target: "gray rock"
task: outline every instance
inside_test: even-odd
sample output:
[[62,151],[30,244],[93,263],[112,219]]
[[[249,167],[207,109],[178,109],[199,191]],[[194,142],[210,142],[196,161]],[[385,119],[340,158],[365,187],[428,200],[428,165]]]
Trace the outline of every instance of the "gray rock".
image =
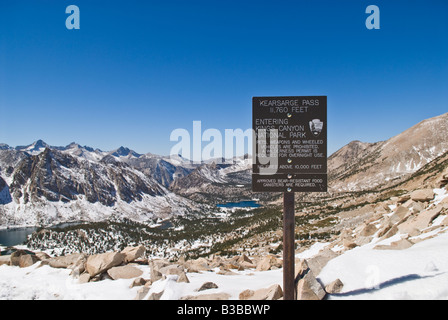
[[325,249],[321,251],[313,258],[307,260],[307,263],[309,267],[313,272],[315,275],[319,275],[321,271],[326,265],[329,261],[337,257],[339,255],[330,249]]
[[177,280],[178,283],[190,283],[190,282],[185,272],[182,272],[179,276]]
[[0,256],[0,266],[3,265],[10,265],[11,260],[11,256],[10,255],[6,255],[4,256]]
[[90,281],[90,277],[89,273],[84,273],[79,276],[78,283],[81,284],[88,283]]
[[114,280],[121,279],[130,279],[140,277],[143,273],[144,272],[135,267],[128,265],[124,266],[113,267],[108,270],[107,271],[108,275]]
[[255,291],[253,295],[246,300],[278,300],[283,297],[283,292],[281,287],[277,284],[276,284],[266,288],[260,289]]
[[341,292],[342,288],[343,288],[343,284],[341,280],[340,279],[336,279],[336,280],[329,284],[325,287],[325,291],[329,294],[333,294]]
[[181,297],[180,300],[229,300],[231,296],[230,294],[224,293],[216,293],[212,294],[204,294],[196,296],[190,296],[192,295]]
[[435,195],[434,191],[431,189],[420,189],[422,190],[417,190],[411,193],[411,199],[414,201],[418,201],[423,202],[430,201],[434,199]]
[[141,288],[137,291],[137,294],[135,298],[133,299],[136,300],[143,300],[148,293],[150,289],[150,288],[145,286]]
[[398,230],[402,233],[407,233],[411,235],[414,230],[422,231],[424,229],[430,226],[431,222],[439,215],[443,208],[444,207],[439,205],[433,209],[427,210],[421,212],[417,215],[410,218],[398,226]]
[[181,266],[174,264],[159,269],[158,271],[162,274],[165,275],[177,275],[179,276],[184,272],[184,268]]
[[164,293],[164,291],[157,293],[151,293],[147,300],[157,301],[160,300],[160,299]]
[[297,300],[321,300],[325,298],[326,293],[323,287],[319,281],[314,277],[313,272],[310,270],[303,275],[303,276],[299,281],[297,285]]
[[120,252],[126,255],[125,256],[124,262],[127,263],[134,261],[144,255],[146,251],[146,248],[142,245],[135,247],[127,247],[123,250]]
[[205,290],[218,288],[218,287],[215,283],[211,282],[206,282],[196,291],[203,291]]
[[162,279],[163,274],[158,271],[156,266],[154,262],[152,261],[149,262],[150,270],[150,281],[153,283],[161,279]]
[[390,222],[393,224],[397,223],[403,220],[406,216],[410,214],[410,213],[409,209],[403,206],[399,206],[390,217]]
[[360,236],[364,237],[368,237],[373,235],[379,230],[372,224],[368,224],[364,226],[360,233]]
[[[35,256],[34,254],[31,254],[31,252],[24,250],[17,250],[11,254],[10,257],[10,265],[13,266],[20,266],[21,257],[24,256],[31,255]],[[26,259],[30,261],[28,257]],[[39,258],[35,257],[37,259]],[[34,258],[30,258],[33,259],[35,259]],[[24,259],[23,261],[25,261]]]
[[87,255],[83,253],[75,253],[65,256],[55,257],[47,259],[47,262],[51,267],[56,268],[69,268],[76,265],[80,263],[84,263],[87,259]]
[[40,261],[38,257],[36,255],[26,254],[25,255],[21,255],[19,259],[19,264],[20,268],[25,268],[29,267],[33,265],[37,262]]
[[113,252],[101,254],[89,256],[86,263],[86,269],[92,278],[93,277],[106,271],[113,267],[120,265],[124,261],[125,255],[121,253]]
[[373,249],[378,250],[403,250],[408,248],[414,245],[415,244],[411,241],[407,239],[403,239],[393,242],[389,245],[378,245],[373,248]]
[[139,277],[135,279],[130,286],[130,288],[136,287],[138,286],[142,286],[147,285],[145,284],[151,281],[149,280],[147,280],[141,277]]

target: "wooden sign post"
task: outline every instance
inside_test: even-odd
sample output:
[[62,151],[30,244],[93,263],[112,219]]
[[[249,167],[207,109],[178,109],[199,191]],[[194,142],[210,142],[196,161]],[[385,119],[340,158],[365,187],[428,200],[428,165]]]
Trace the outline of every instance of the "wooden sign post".
[[295,234],[295,217],[294,213],[295,195],[291,192],[284,192],[283,211],[283,282],[284,300],[295,300],[295,290],[294,286],[295,282]]
[[295,300],[294,278],[295,250],[295,209],[294,192],[327,192],[327,96],[303,96],[301,97],[253,97],[253,128],[254,132],[252,190],[256,192],[284,192],[283,213],[283,282],[284,300]]

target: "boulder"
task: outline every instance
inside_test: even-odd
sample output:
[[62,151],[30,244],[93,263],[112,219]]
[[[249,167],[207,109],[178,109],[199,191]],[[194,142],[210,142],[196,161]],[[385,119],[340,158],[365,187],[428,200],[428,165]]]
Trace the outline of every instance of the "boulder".
[[402,223],[402,224],[398,225],[398,230],[402,233],[406,233],[410,235],[415,235],[414,230],[418,230],[421,231],[426,228],[430,226],[431,222],[439,215],[443,208],[444,207],[439,205],[433,209],[423,211]]
[[411,199],[411,195],[410,194],[406,194],[404,195],[403,195],[399,197],[398,198],[397,203],[401,204],[406,202],[407,201]]
[[312,258],[307,260],[307,264],[314,274],[320,274],[321,270],[326,266],[329,261],[337,257],[339,255],[330,249],[322,249],[317,255]]
[[49,266],[53,267],[54,268],[71,268],[85,262],[87,259],[87,255],[83,253],[76,253],[65,256],[63,256],[50,258],[46,260]]
[[218,256],[214,256],[210,264],[211,269],[212,268],[216,268],[222,266],[223,262],[224,264],[224,259],[222,257]]
[[160,300],[160,299],[164,293],[164,291],[160,291],[162,292],[154,293],[154,292],[150,294],[150,295],[147,300],[157,301]]
[[21,255],[19,259],[19,267],[21,268],[25,268],[29,267],[33,265],[37,262],[40,261],[38,257],[36,255],[26,254],[25,255]]
[[393,225],[391,222],[389,217],[385,217],[382,221],[377,234],[377,237],[380,238],[386,234],[391,228]]
[[247,262],[248,261],[244,261],[239,264],[242,269],[250,269],[258,267],[255,264]]
[[185,263],[188,272],[193,272],[210,271],[211,269],[209,265],[207,260],[204,258],[199,258],[195,260],[189,260],[189,261]]
[[51,258],[49,255],[43,252],[36,252],[35,255],[40,259],[38,260],[45,261]]
[[190,282],[185,272],[182,272],[179,276],[177,280],[177,283],[190,283]]
[[336,279],[336,280],[329,284],[325,287],[325,291],[329,294],[331,294],[340,293],[343,287],[343,283],[342,282],[340,279]]
[[10,257],[10,265],[13,266],[18,266],[22,268],[31,266],[32,265],[38,261],[40,261],[38,257],[32,252],[27,250],[17,250],[11,254]]
[[407,239],[403,239],[393,242],[389,245],[378,245],[373,248],[373,249],[378,250],[403,250],[408,248],[414,245],[415,244],[411,241]]
[[380,237],[381,240],[389,238],[396,234],[398,231],[397,225],[393,225],[393,226],[389,228],[386,230],[384,230],[384,235],[383,233]]
[[275,257],[271,255],[268,255],[265,257],[257,264],[256,271],[266,271],[271,270],[272,266],[273,267],[279,268],[282,267],[282,262],[278,259]]
[[154,263],[155,262],[150,261],[149,266],[150,264],[150,281],[153,283],[161,279],[162,279],[162,273],[159,272],[156,267]]
[[243,268],[239,265],[231,263],[224,263],[222,266],[223,269],[226,270],[238,270],[245,269]]
[[350,250],[358,246],[353,240],[344,239],[342,244],[346,249]]
[[9,255],[3,255],[5,256],[0,256],[0,266],[3,265],[10,265],[11,260],[11,256]]
[[186,262],[186,259],[184,255],[181,255],[178,259],[177,264],[178,262],[178,264],[183,266]]
[[112,252],[107,253],[89,256],[86,262],[86,269],[92,278],[93,277],[106,271],[113,267],[120,265],[124,262],[125,255],[122,253]]
[[145,286],[141,288],[137,291],[137,294],[135,298],[133,299],[136,300],[143,300],[150,290],[150,288]]
[[355,242],[358,246],[362,246],[371,242],[373,238],[373,236],[358,236],[360,237],[356,238]]
[[325,296],[326,292],[320,283],[316,279],[313,272],[309,266],[307,260],[300,260],[300,262],[295,265],[295,273],[296,271],[295,281],[297,284],[296,290],[297,296],[297,300],[322,300]]
[[224,269],[220,269],[217,273],[216,271],[217,274],[222,275],[232,276],[233,275],[237,275],[239,274],[232,271]]
[[431,189],[420,189],[422,190],[417,190],[411,193],[411,199],[414,201],[424,202],[433,200],[435,196],[435,194],[433,190]]
[[13,266],[19,266],[20,258],[20,256],[30,254],[23,250],[15,250],[10,256],[10,265]]
[[236,263],[244,269],[256,268],[257,267],[256,265],[250,258],[243,254],[244,255],[240,256],[236,262]]
[[87,283],[89,282],[91,277],[90,277],[89,273],[85,272],[87,273],[84,273],[79,276],[78,283],[81,284]]
[[145,253],[146,252],[146,248],[142,245],[135,247],[127,247],[123,250],[120,252],[123,253],[125,255],[124,262],[127,263],[134,261],[137,259],[142,257]]
[[139,277],[135,279],[130,286],[130,288],[136,287],[139,286],[143,286],[150,280],[147,280],[141,277]]
[[277,284],[276,284],[266,288],[256,290],[252,296],[247,299],[249,300],[277,300],[283,297],[283,292],[281,287]]
[[215,289],[219,287],[215,284],[216,283],[211,282],[206,282],[197,290],[198,292],[210,289]]
[[248,289],[243,291],[239,294],[239,300],[247,300],[252,297],[255,293],[255,291]]
[[155,270],[159,271],[162,268],[171,265],[171,264],[168,260],[162,259],[155,259],[150,261],[147,263],[155,268]]
[[425,209],[425,204],[421,202],[412,202],[408,207],[411,211],[412,209],[413,214],[417,214]]
[[296,282],[300,280],[310,269],[306,260],[304,259],[302,260],[296,261],[295,268],[294,267],[295,273],[295,280]]
[[246,262],[250,264],[254,265],[254,263],[250,258],[243,254],[243,255],[238,258],[237,263],[242,264],[240,263]]
[[361,238],[362,237],[368,237],[374,235],[378,230],[375,225],[371,224],[367,224],[366,226],[365,224],[360,233]]
[[121,279],[130,279],[140,277],[143,273],[143,271],[133,266],[128,265],[124,266],[113,267],[108,270],[107,271],[108,275],[114,280]]
[[341,231],[339,237],[342,240],[352,240],[353,238],[352,233],[353,235],[353,231],[351,229],[347,228],[342,230]]
[[231,296],[230,294],[226,293],[216,293],[212,294],[204,294],[196,296],[190,296],[192,295],[181,297],[180,300],[229,300]]
[[403,220],[406,216],[410,214],[410,210],[408,208],[403,206],[399,206],[389,218],[390,219],[390,223],[395,224]]
[[314,275],[312,270],[308,266],[304,259],[299,266],[297,273],[296,279],[297,283],[297,300],[321,300],[325,297],[326,293],[323,287],[320,282],[318,282]]
[[180,276],[184,271],[184,269],[183,267],[176,264],[173,264],[159,269],[158,271],[163,275],[176,275]]

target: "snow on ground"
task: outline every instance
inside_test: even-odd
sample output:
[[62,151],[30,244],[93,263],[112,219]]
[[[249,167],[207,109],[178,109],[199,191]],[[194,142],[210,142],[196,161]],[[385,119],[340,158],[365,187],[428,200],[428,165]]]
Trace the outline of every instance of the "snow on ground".
[[[373,241],[368,244],[348,251],[330,261],[317,277],[325,285],[339,278],[344,284],[342,292],[328,296],[329,299],[383,300],[414,299],[448,299],[448,233],[446,227],[444,233],[427,233],[435,238],[420,238],[424,240],[405,250],[376,250],[372,248],[378,244],[386,244],[399,239],[399,235],[380,242]],[[0,300],[16,299],[27,300],[35,299],[48,300],[58,299],[73,300],[129,300],[135,297],[139,287],[129,288],[134,279],[120,280],[107,280],[79,285],[78,280],[69,276],[70,270],[62,269],[54,269],[48,266],[42,266],[38,263],[28,268],[0,266]],[[256,290],[276,284],[283,285],[282,269],[260,272],[254,270],[234,271],[237,275],[219,275],[214,272],[187,273],[190,283],[176,283],[176,276],[170,276],[166,279],[155,282],[146,297],[153,293],[159,293],[164,291],[161,300],[174,300],[184,296],[224,292],[230,294],[233,300],[238,299],[239,294],[246,289]],[[296,258],[309,259],[330,244],[327,243],[316,243],[309,249],[296,255]],[[202,284],[210,281],[216,283],[218,288],[197,293]],[[150,266],[138,266],[143,272],[142,278],[150,279]]]
[[448,299],[448,233],[444,232],[433,238],[420,242],[405,250],[373,250],[374,243],[353,249],[330,261],[319,275],[319,279],[326,284],[338,278],[344,283],[343,293],[330,296],[330,299],[385,300],[420,299]]
[[[177,276],[170,276],[165,280],[154,283],[149,291],[148,296],[152,293],[157,293],[165,291],[160,300],[176,300],[184,296],[190,295],[194,296],[204,294],[222,293],[223,292],[230,294],[232,300],[238,300],[239,294],[243,291],[248,289],[255,290],[268,287],[274,284],[282,285],[282,269],[263,272],[257,272],[251,271],[237,272],[234,270],[239,275],[219,275],[213,272],[197,273],[186,274],[191,283],[176,283]],[[204,283],[209,281],[213,282],[219,287],[216,289],[211,289],[200,292],[196,292]]]
[[[132,300],[136,295],[139,287],[129,288],[134,279],[106,280],[84,284],[77,284],[78,280],[69,276],[71,270],[63,269],[55,269],[48,266],[39,267],[39,263],[30,267],[24,268],[5,266],[0,266],[0,300]],[[191,283],[176,283],[177,276],[170,276],[166,279],[155,282],[148,294],[165,291],[160,300],[176,300],[187,295],[193,295],[223,292],[231,294],[231,299],[238,299],[239,293],[247,289],[255,289],[264,288],[276,283],[281,285],[282,281],[281,269],[264,272],[254,272],[246,271],[234,276],[219,275],[213,272],[187,274]],[[219,288],[201,292],[197,292],[203,283],[209,281],[216,283]],[[138,266],[144,272],[142,278],[150,278],[150,271],[148,266]]]
[[0,300],[58,300],[62,299],[75,300],[112,300],[133,299],[137,291],[129,288],[129,280],[120,280],[114,281],[108,280],[100,282],[81,284],[77,284],[77,280],[69,276],[71,270],[63,269],[55,269],[48,266],[39,267],[39,263],[27,268],[0,266]]
[[448,197],[448,192],[446,188],[441,188],[443,189],[434,189],[435,197],[433,203],[433,205],[435,205],[439,204],[443,200]]
[[[428,299],[448,299],[448,232],[444,232],[433,238],[420,242],[405,250],[373,250],[374,243],[369,244],[350,250],[330,261],[317,278],[325,285],[339,278],[344,284],[342,292],[327,297],[334,300],[345,299],[367,300]],[[37,264],[27,268],[0,266],[0,300],[16,299],[25,300],[37,299],[46,300],[129,300],[135,297],[139,287],[129,288],[134,279],[120,280],[107,280],[79,285],[76,279],[69,276],[70,270],[62,269],[54,269],[48,266],[41,266]],[[255,290],[277,284],[282,285],[282,269],[260,272],[254,270],[234,271],[238,275],[219,275],[214,272],[187,273],[190,283],[176,283],[176,276],[170,276],[166,279],[155,282],[146,297],[153,293],[159,293],[164,291],[161,300],[175,300],[184,296],[224,292],[230,294],[233,300],[238,299],[239,293],[247,289]],[[310,259],[329,244],[327,243],[317,243],[308,250],[296,255],[297,258]],[[209,281],[216,283],[219,288],[200,292],[196,291],[202,284]],[[144,272],[142,278],[150,278],[149,266],[137,266]]]
[[295,258],[304,259],[309,259],[315,256],[316,255],[322,250],[330,244],[328,243],[322,243],[318,242],[314,244],[309,248],[309,249],[303,252],[299,253],[295,255]]

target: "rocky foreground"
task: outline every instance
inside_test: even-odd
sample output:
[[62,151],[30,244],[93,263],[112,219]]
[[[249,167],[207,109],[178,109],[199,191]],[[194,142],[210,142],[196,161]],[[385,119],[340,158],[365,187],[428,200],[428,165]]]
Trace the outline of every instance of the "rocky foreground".
[[[7,265],[13,267],[28,268],[39,262],[39,267],[44,266],[69,269],[71,277],[76,278],[79,284],[108,280],[131,279],[130,288],[141,287],[138,291],[135,299],[140,300],[144,299],[159,300],[164,291],[148,295],[152,285],[160,280],[169,279],[178,283],[190,283],[189,276],[193,273],[203,273],[212,272],[219,275],[230,276],[237,275],[239,271],[248,270],[259,272],[281,268],[283,262],[275,256],[267,256],[258,260],[252,259],[244,255],[238,257],[228,258],[217,256],[192,260],[186,260],[182,258],[175,262],[171,262],[163,259],[144,259],[145,249],[142,245],[136,247],[129,247],[120,252],[111,252],[89,256],[83,253],[79,253],[58,257],[51,257],[42,252],[33,252],[26,250],[18,250],[9,255],[0,257],[0,264]],[[280,299],[283,294],[280,285],[274,285],[268,288],[260,290],[246,290],[240,293],[240,299],[245,300],[249,299],[256,300],[273,300]],[[231,296],[226,293],[217,293],[211,294],[203,293],[198,295],[181,297],[182,300],[195,300],[199,299],[210,300],[227,300]],[[204,282],[196,291],[201,292],[219,287],[213,282]],[[149,278],[144,278],[141,266],[149,266]],[[307,267],[300,272],[307,273]],[[305,261],[302,266],[306,266]]]
[[[166,290],[175,290],[176,286],[167,283],[188,283],[195,274],[209,275],[210,280],[217,275],[232,278],[242,274],[249,276],[281,269],[282,261],[279,255],[251,256],[243,254],[231,258],[217,255],[189,260],[182,257],[175,261],[147,258],[145,246],[127,247],[123,251],[91,255],[76,253],[65,256],[51,257],[47,253],[16,250],[9,255],[0,256],[0,265],[7,265],[11,268],[29,268],[36,264],[35,268],[47,267],[70,270],[70,276],[80,284],[99,282],[106,280],[115,281],[122,279],[129,279],[129,289],[138,287],[135,300],[157,300],[162,298]],[[342,219],[340,233],[319,252],[308,259],[296,259],[297,300],[322,300],[329,294],[343,292],[344,284],[336,278],[325,284],[319,278],[319,274],[329,261],[347,252],[361,246],[374,245],[373,250],[405,250],[420,242],[436,237],[448,230],[448,194],[445,188],[440,189],[419,189],[399,197],[394,197],[373,207],[363,207],[345,215],[356,214],[362,217],[362,213],[370,208],[370,212],[365,213],[363,222],[357,225],[344,225],[343,221],[353,221]],[[219,286],[212,281],[205,281],[191,294],[178,297],[183,300],[226,300],[232,298],[231,294],[219,290]],[[248,288],[239,292],[238,298],[242,300],[273,300],[282,299],[282,289],[278,282],[266,287],[255,289]],[[446,174],[442,182],[448,181]]]

